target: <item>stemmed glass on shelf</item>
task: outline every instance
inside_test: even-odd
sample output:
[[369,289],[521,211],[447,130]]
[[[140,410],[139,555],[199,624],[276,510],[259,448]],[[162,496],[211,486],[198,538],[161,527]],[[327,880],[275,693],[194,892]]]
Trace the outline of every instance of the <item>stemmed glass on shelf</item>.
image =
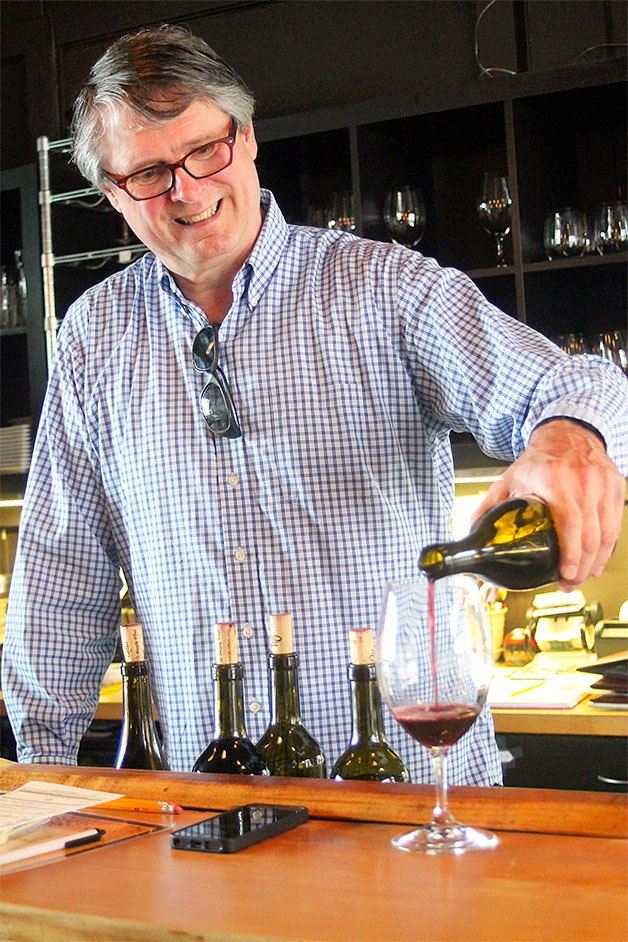
[[459,854],[471,849],[485,849],[495,847],[498,839],[492,834],[459,824],[448,808],[447,759],[450,749],[471,727],[485,703],[492,674],[493,656],[491,631],[477,580],[472,576],[456,575],[430,582],[425,576],[386,585],[377,634],[376,661],[378,682],[385,701],[392,715],[409,734],[430,751],[436,782],[436,801],[430,823],[392,840],[393,845],[399,849],[433,854],[448,853]]
[[384,203],[383,212],[383,218],[386,229],[393,242],[412,248],[416,247],[424,236],[426,225],[426,212],[422,193],[418,188],[406,185],[397,187],[387,192]]
[[512,204],[507,177],[492,173],[485,173],[484,178],[482,192],[477,205],[478,216],[485,230],[494,235],[496,243],[497,255],[497,267],[503,267],[507,265],[504,253],[504,240],[511,227],[511,210]]

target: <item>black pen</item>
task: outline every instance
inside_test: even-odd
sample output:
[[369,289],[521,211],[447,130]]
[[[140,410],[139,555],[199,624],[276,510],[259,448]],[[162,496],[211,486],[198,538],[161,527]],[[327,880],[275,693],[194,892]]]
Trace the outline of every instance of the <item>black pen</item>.
[[75,848],[81,846],[99,841],[106,831],[96,828],[78,835],[71,839],[66,841],[62,848],[66,850]]

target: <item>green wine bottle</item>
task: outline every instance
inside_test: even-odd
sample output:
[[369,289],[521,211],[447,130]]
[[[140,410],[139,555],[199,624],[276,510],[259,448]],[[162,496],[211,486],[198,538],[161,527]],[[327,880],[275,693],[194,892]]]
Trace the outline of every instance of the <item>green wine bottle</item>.
[[294,650],[292,624],[292,616],[287,613],[270,615],[270,651],[269,660],[271,703],[271,719],[268,727],[257,744],[258,751],[269,768],[270,775],[313,778],[324,778],[326,773],[325,759],[319,744],[303,725],[301,719],[298,673],[299,658]]
[[386,741],[383,728],[382,707],[374,661],[374,645],[372,629],[362,628],[350,630],[351,661],[348,670],[351,692],[352,716],[352,728],[350,744],[334,765],[331,774],[332,779],[410,782],[409,773],[401,758]]
[[558,577],[559,559],[559,546],[550,511],[546,504],[534,497],[515,497],[496,504],[479,517],[466,537],[458,541],[428,545],[421,551],[419,565],[431,581],[457,573],[471,573],[505,589],[516,590],[536,588],[556,581]]
[[215,715],[214,720],[214,736],[193,765],[194,772],[251,775],[269,775],[268,768],[255,747],[248,737],[245,725],[243,703],[243,667],[238,658],[237,628],[235,623],[216,623],[214,630],[217,660],[213,667]]
[[118,750],[114,765],[116,769],[168,770],[161,743],[154,719],[150,682],[149,667],[144,657],[143,635],[141,625],[137,623],[120,625],[120,633],[124,660],[121,664],[123,703],[123,721]]

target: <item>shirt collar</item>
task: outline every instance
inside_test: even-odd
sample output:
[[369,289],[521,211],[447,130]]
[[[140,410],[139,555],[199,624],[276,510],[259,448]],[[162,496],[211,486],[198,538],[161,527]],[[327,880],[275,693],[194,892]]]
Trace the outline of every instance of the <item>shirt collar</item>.
[[272,193],[268,190],[262,188],[260,202],[265,217],[259,236],[246,264],[250,266],[250,275],[248,287],[248,302],[251,309],[255,308],[266,289],[284,253],[289,237],[289,226],[280,210]]
[[[269,190],[261,189],[260,203],[264,214],[264,220],[258,238],[248,259],[234,278],[233,287],[234,300],[245,295],[250,309],[255,308],[267,287],[283,253],[289,237],[289,228],[279,208],[273,195]],[[177,299],[184,309],[188,310],[190,302],[184,296],[172,275],[159,259],[155,259],[156,269],[159,284],[163,290]]]

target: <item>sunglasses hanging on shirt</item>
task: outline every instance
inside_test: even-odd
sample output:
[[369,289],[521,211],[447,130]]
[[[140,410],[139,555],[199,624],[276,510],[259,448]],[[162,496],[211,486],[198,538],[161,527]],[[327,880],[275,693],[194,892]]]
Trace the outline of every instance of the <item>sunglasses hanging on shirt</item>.
[[213,434],[220,437],[231,438],[242,437],[241,429],[227,380],[218,363],[219,352],[218,331],[213,325],[208,325],[199,332],[193,343],[193,364],[197,371],[210,374],[207,382],[200,395],[201,410],[206,423]]

